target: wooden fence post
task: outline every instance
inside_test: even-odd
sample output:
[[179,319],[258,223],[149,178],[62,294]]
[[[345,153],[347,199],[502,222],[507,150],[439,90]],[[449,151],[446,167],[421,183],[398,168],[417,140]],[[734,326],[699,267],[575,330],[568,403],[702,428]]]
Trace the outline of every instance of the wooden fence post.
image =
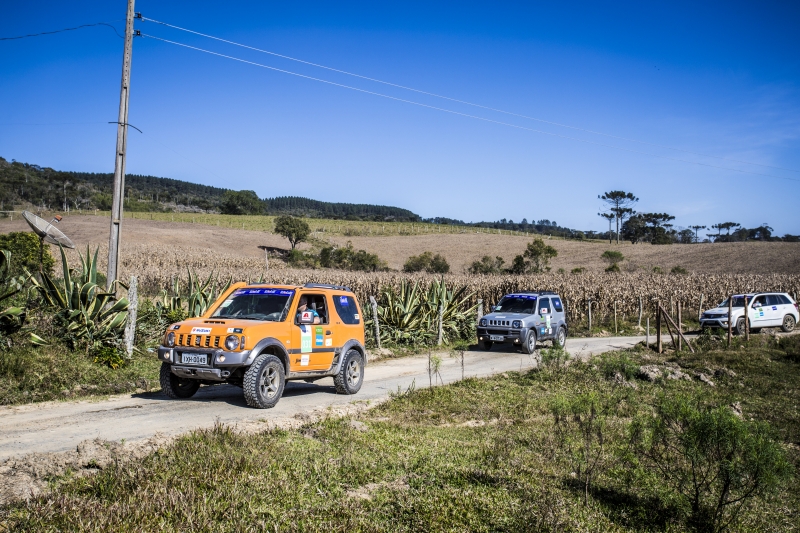
[[700,321],[702,317],[704,296],[701,292],[700,298],[700,302],[698,310],[698,321]]
[[639,309],[638,322],[637,329],[639,330],[641,329],[641,325],[643,313],[643,301],[641,296],[639,296]]
[[440,304],[438,312],[438,332],[437,345],[441,346],[443,338],[443,309],[444,311],[443,305]]
[[649,335],[650,331],[649,327],[650,327],[649,321],[649,317],[647,317],[646,322],[646,346],[649,350]]
[[124,334],[124,341],[126,353],[128,359],[132,358],[134,345],[138,306],[137,284],[137,280],[136,276],[132,276],[128,292],[128,299],[130,303],[128,309],[127,322]]
[[377,311],[377,304],[376,300],[373,295],[369,297],[373,313],[373,317],[374,329],[377,347],[380,351],[381,347],[380,334],[379,321]]
[[591,336],[592,323],[591,302],[591,298],[587,298],[588,318],[588,322],[589,336]]
[[744,312],[745,334],[745,340],[748,341],[750,340],[749,315],[749,311],[748,304],[749,306],[747,295],[744,295]]
[[727,343],[728,347],[730,348],[732,340],[732,306],[733,294],[730,294],[728,301],[729,302],[728,309],[728,322]]
[[618,334],[617,319],[617,310],[616,299],[613,303],[614,318],[615,330],[615,334]]
[[678,332],[677,339],[677,351],[682,351],[682,301],[678,299],[677,306],[677,328]]
[[660,304],[657,304],[656,319],[656,325],[657,347],[657,353],[662,353],[662,349],[661,326],[661,316],[662,310]]
[[483,299],[478,299],[477,303],[478,303],[477,313],[477,317],[478,321],[484,316],[483,307]]

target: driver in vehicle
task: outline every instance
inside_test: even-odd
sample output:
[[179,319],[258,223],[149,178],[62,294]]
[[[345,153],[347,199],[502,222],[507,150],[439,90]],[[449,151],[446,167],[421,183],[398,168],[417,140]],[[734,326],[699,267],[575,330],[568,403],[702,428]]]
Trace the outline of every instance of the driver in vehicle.
[[313,324],[319,324],[320,320],[319,313],[314,309],[308,309],[308,300],[307,296],[301,296],[298,306],[298,319],[301,314],[306,311],[311,312],[314,318]]

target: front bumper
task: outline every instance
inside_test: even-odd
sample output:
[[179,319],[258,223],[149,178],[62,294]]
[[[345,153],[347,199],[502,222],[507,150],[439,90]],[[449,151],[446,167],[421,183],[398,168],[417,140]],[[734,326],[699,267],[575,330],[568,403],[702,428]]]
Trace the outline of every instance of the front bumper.
[[[506,329],[487,327],[479,327],[477,330],[478,341],[501,342],[511,342],[515,344],[520,344],[523,340],[524,332],[527,330],[510,328]],[[502,337],[502,340],[496,340],[501,337]]]
[[[235,370],[244,365],[250,355],[250,350],[231,352],[220,349],[206,348],[197,348],[177,346],[172,348],[162,346],[158,347],[158,357],[160,361],[171,364],[171,372],[181,377],[217,381],[225,381]],[[191,364],[182,362],[183,353],[190,354],[207,354],[207,364]]]
[[728,328],[728,317],[723,318],[701,318],[700,323],[701,328]]

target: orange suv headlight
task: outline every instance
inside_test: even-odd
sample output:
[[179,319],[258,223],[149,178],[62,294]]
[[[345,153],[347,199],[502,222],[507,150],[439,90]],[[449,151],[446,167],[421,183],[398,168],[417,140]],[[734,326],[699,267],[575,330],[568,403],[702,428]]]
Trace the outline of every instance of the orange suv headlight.
[[235,335],[228,335],[225,340],[225,347],[230,351],[236,350],[239,346],[239,338]]

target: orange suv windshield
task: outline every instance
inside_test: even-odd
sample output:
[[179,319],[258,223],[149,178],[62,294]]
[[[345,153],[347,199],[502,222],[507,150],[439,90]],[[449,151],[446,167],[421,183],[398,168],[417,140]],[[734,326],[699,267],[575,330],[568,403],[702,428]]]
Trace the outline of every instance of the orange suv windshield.
[[283,321],[286,317],[295,291],[287,289],[261,288],[243,288],[236,291],[219,306],[211,316],[215,318],[221,318],[244,319],[266,321]]

